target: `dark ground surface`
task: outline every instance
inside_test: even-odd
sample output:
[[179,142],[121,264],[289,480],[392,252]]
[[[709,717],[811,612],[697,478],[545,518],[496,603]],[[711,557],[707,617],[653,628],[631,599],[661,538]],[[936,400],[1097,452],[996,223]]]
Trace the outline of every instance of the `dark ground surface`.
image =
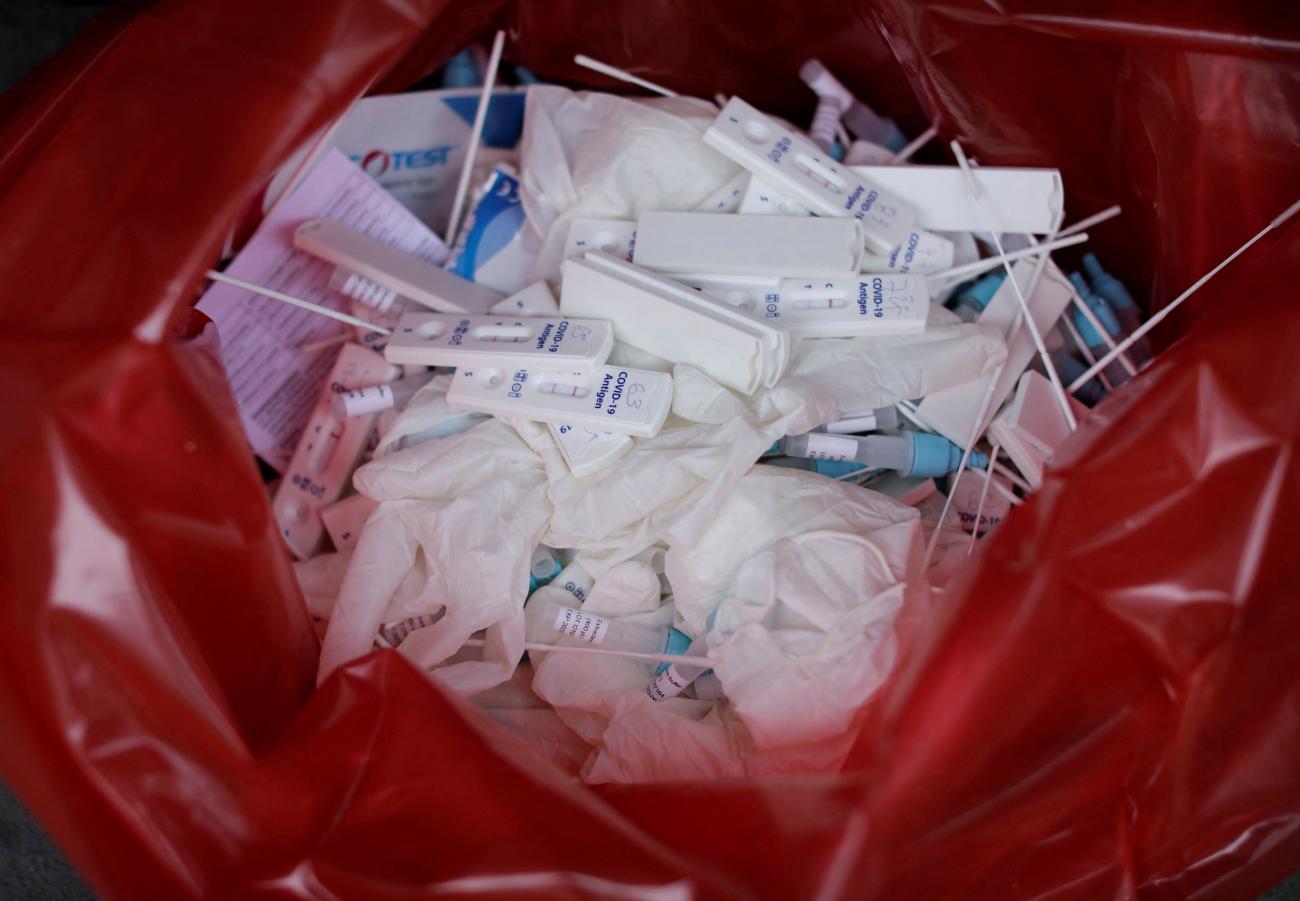
[[[42,828],[4,784],[0,782],[0,899],[66,899],[78,901],[95,897]],[[91,0],[84,2],[73,0],[0,0],[0,93],[4,92],[28,71],[59,51],[76,33],[84,22],[108,4]],[[1261,895],[1259,901],[1300,901],[1300,873]]]

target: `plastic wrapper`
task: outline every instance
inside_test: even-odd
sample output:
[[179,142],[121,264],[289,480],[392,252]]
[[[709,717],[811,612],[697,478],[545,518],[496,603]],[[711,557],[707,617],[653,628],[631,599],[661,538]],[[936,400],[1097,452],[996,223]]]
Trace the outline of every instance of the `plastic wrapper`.
[[250,204],[279,164],[366,90],[400,89],[430,72],[468,39],[508,26],[507,57],[551,79],[611,87],[569,61],[581,51],[692,95],[737,94],[775,113],[807,122],[814,101],[795,74],[812,54],[911,135],[931,121],[985,164],[1059,166],[1075,219],[1118,201],[1126,212],[1092,241],[1107,266],[1158,307],[1300,196],[1300,21],[1282,5],[1072,2],[680,3],[482,2],[171,2],[114,9],[0,103],[0,378],[9,418],[0,435],[5,496],[0,552],[7,601],[0,610],[0,768],[94,886],[108,897],[398,897],[491,894],[748,897],[1248,897],[1300,865],[1299,562],[1300,386],[1291,349],[1300,346],[1300,226],[1293,222],[1257,245],[1153,334],[1164,356],[1087,417],[1032,500],[1016,509],[900,640],[898,667],[861,714],[865,727],[841,770],[792,779],[590,788],[548,767],[480,712],[446,695],[396,654],[382,651],[341,670],[313,694],[318,646],[216,359],[189,308],[232,227],[247,232]]

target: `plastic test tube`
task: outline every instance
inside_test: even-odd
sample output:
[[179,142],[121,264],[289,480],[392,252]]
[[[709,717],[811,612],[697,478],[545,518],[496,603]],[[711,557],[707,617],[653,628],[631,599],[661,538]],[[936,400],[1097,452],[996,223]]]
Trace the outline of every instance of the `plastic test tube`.
[[600,645],[612,649],[649,654],[668,652],[670,634],[669,627],[648,627],[584,613],[578,609],[561,605],[535,596],[525,606],[526,639],[530,642],[576,646]]
[[[700,676],[711,670],[712,667],[673,663],[660,666],[655,677],[647,686],[646,692],[652,701],[658,702],[678,695]],[[699,656],[707,656],[708,646],[706,638],[702,636],[689,644],[684,653]],[[670,649],[669,653],[681,653]],[[677,632],[683,637],[683,633]]]
[[554,580],[563,570],[562,564],[551,548],[545,545],[539,545],[533,553],[530,564],[530,593]]
[[433,373],[426,375],[416,376],[336,394],[331,401],[333,411],[339,418],[348,418],[404,406],[411,397],[432,378]]
[[855,136],[897,152],[906,147],[907,139],[894,122],[881,116],[860,101],[816,59],[804,63],[800,70],[800,77],[821,99],[831,101],[848,130]]
[[[873,435],[862,437],[846,435],[815,433],[787,437],[778,442],[781,452],[789,456],[842,461],[851,460],[870,468],[894,469],[908,476],[941,476],[958,468],[962,455],[962,449],[941,436],[918,432],[906,432],[900,435]],[[972,451],[969,465],[980,469],[987,464],[987,456]]]

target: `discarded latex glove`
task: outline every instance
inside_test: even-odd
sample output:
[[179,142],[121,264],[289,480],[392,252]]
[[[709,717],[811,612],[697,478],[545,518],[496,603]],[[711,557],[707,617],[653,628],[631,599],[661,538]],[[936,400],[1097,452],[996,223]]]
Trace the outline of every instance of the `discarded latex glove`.
[[486,663],[463,661],[436,671],[440,679],[462,693],[482,691],[509,678],[523,651],[522,603],[528,588],[530,559],[551,512],[541,461],[504,422],[490,420],[454,437],[428,442],[375,461],[357,471],[354,481],[360,491],[381,503],[362,532],[343,582],[322,650],[318,679],[322,682],[336,667],[367,652],[381,623],[445,609],[440,621],[409,636],[397,650],[423,669],[433,667],[455,654],[473,633],[487,628]]
[[[555,708],[565,723],[590,745],[598,746],[609,720],[614,714],[621,699],[637,695],[647,703],[651,703],[643,691],[654,668],[645,662],[611,655],[564,652],[529,652],[534,668],[533,691]],[[673,623],[673,606],[665,604],[651,612],[620,618],[621,621],[644,626],[667,626]],[[593,591],[599,587],[599,578]]]
[[709,655],[732,705],[760,750],[831,739],[848,731],[854,715],[884,679],[892,665],[895,648],[891,627],[924,550],[918,512],[879,493],[798,470],[757,466],[743,478],[695,544],[669,548],[667,571],[685,631],[700,635],[711,612],[717,610],[709,637]]
[[538,85],[529,88],[520,148],[522,178],[521,199],[530,224],[543,237],[543,245],[527,281],[557,278],[569,222],[574,218],[635,219],[642,210],[691,210],[738,173],[737,166],[704,144],[700,137],[716,116],[715,108],[688,98],[636,100],[595,92],[574,92],[558,86]]
[[605,617],[620,617],[657,611],[661,603],[661,582],[658,574],[646,563],[636,560],[628,560],[614,566],[602,575],[590,591],[582,607],[584,612]]
[[[804,433],[849,411],[882,407],[975,379],[997,368],[1006,355],[1002,338],[994,332],[969,324],[938,326],[921,335],[806,341],[796,346],[790,373],[775,387],[745,399],[690,366],[675,366],[673,412],[658,436],[636,440],[631,450],[606,468],[579,479],[560,468],[551,468],[549,495],[556,510],[544,540],[553,546],[581,548],[591,552],[642,548],[663,539],[674,545],[689,545],[698,537],[738,480],[770,445],[784,435]],[[530,442],[540,454],[552,440],[548,434],[533,432]]]

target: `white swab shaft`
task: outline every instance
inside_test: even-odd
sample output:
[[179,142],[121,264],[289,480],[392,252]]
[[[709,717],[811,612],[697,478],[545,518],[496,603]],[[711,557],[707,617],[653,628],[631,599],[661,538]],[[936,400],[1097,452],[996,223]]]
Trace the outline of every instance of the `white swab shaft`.
[[1082,385],[1119,355],[1141,339],[1196,291],[1244,252],[1268,233],[1292,217],[1300,208],[1300,200],[1296,200],[1291,206],[1192,285],[1185,291],[1138,328],[1114,349],[1102,357],[1070,386],[1071,391]]
[[1077,428],[1077,422],[1071,408],[1070,400],[1046,349],[1042,336],[1030,312],[1027,300],[1013,273],[1000,239],[998,229],[984,202],[984,196],[971,166],[958,142],[954,140],[950,145],[976,202],[976,206],[993,241],[1021,310],[1024,325],[1028,330],[1053,388],[1069,428],[1073,431]]
[[1118,216],[1123,211],[1119,205],[1114,205],[1098,213],[1081,220],[1063,229],[1057,233],[1057,237],[1062,237],[1074,234]]
[[584,67],[624,82],[636,85],[666,97],[678,97],[678,93],[659,85],[582,54],[577,54],[574,58],[575,63]]
[[937,135],[937,129],[932,126],[925,131],[891,158],[889,164],[894,165],[901,164],[907,161],[927,143]]
[[[989,257],[929,274],[926,278],[932,282],[946,282],[957,278],[981,273],[998,268],[1002,265],[1002,257]],[[1046,241],[1036,245],[1005,253],[1005,258],[1010,261],[1043,254],[1087,241],[1089,236],[1085,233]]]
[[[1095,363],[1095,356],[1087,346],[1068,315],[1062,317],[1060,321],[1082,354],[1089,365]],[[1113,390],[1113,386],[1104,373],[1099,374],[1103,387],[1108,391]]]
[[445,238],[445,242],[449,247],[453,245],[464,209],[464,205],[481,140],[486,117],[489,109],[504,44],[505,32],[498,30],[495,36],[482,87],[465,159],[461,171]]
[[[1074,305],[1097,333],[1110,351],[1116,350],[1117,343],[1100,321],[1094,312],[1082,298],[1071,283],[1070,289]],[[1137,375],[1137,370],[1129,359],[1121,353],[1118,357],[1120,363],[1130,376]],[[1070,318],[1067,314],[1062,320],[1069,322]],[[1085,343],[1081,339],[1078,346],[1085,347]]]
[[1000,447],[996,442],[991,447],[989,458],[990,463],[980,496],[973,523],[970,542],[967,551],[968,555],[973,552],[979,533],[979,526],[990,486],[993,482],[992,467],[996,462]]
[[1000,463],[994,463],[991,468],[997,473],[1008,479],[1014,485],[1027,493],[1033,493],[1033,487],[1016,473],[1006,466]]
[[206,274],[209,279],[224,283],[322,315],[348,324],[384,334],[391,334],[391,330],[376,325],[359,318],[265,287],[236,278],[210,269]]
[[[971,433],[966,443],[956,474],[952,480],[952,485],[956,484],[967,467],[972,450],[982,431],[983,423],[988,412],[997,385],[1006,367],[1005,358],[991,376],[972,427]],[[928,573],[929,564],[937,545],[940,529],[934,529],[921,562],[921,573]],[[956,494],[956,490],[950,490],[945,500],[939,519],[940,524],[944,524]]]

